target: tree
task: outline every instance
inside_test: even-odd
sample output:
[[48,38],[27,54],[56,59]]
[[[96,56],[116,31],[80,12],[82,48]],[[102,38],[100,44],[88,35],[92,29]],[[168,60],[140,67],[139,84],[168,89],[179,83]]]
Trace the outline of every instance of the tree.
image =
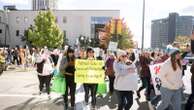
[[118,48],[122,49],[126,50],[124,49],[134,48],[134,44],[133,39],[132,41],[133,36],[131,32],[127,27],[123,27],[121,34],[119,37]]
[[182,44],[185,44],[190,42],[190,37],[186,36],[178,36],[175,38],[175,42]]
[[183,50],[184,50],[189,43],[190,43],[190,39],[192,39],[188,36],[177,36],[175,39],[174,43],[177,43],[182,51]]
[[63,43],[64,37],[63,39],[63,34],[60,30],[58,26],[55,21],[56,21],[56,19],[52,12],[50,10],[48,11],[40,11],[39,13],[34,20],[35,24],[35,25],[33,28],[29,28],[28,32],[28,36],[27,40],[34,46],[41,47],[47,46],[49,48],[61,47]]
[[[120,19],[113,19],[108,23],[106,24],[103,30],[106,33],[102,34],[105,36],[101,38],[100,41],[101,46],[105,47],[106,49],[108,45],[108,43],[112,40],[113,40],[112,36],[117,36],[118,48],[123,49],[127,49],[132,48],[134,47],[134,43],[132,39],[133,35],[132,36],[131,32],[127,26],[126,23],[122,22],[124,21]],[[115,29],[115,24],[113,23],[117,23],[117,27],[116,28],[118,29]],[[117,22],[114,21],[117,20]],[[113,31],[114,30],[116,31]]]

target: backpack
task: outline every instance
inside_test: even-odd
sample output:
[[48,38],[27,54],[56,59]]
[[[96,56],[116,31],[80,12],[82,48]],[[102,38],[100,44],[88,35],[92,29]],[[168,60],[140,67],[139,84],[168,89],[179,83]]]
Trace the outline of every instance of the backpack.
[[42,74],[43,70],[43,65],[44,67],[45,60],[40,61],[42,62],[36,63],[37,65],[37,72]]

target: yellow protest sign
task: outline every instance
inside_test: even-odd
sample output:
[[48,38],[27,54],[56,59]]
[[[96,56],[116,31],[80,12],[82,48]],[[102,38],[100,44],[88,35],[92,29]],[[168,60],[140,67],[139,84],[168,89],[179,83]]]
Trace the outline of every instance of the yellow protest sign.
[[104,75],[104,70],[102,68],[104,65],[104,61],[100,60],[84,60],[78,59],[77,61],[76,59],[75,66],[76,69],[75,74],[75,82],[78,83],[103,83],[104,81],[105,73]]

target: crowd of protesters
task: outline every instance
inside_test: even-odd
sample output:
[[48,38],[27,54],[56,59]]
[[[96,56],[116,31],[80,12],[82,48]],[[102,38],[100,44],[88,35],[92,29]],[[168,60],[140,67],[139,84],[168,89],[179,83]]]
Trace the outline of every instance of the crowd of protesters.
[[[7,64],[11,64],[20,65],[23,67],[27,67],[31,65],[36,66],[37,74],[39,81],[39,94],[43,94],[44,83],[46,87],[46,92],[50,99],[50,85],[53,74],[54,69],[58,68],[59,72],[63,74],[66,82],[66,91],[63,95],[65,109],[71,108],[74,109],[75,107],[75,94],[76,90],[75,75],[75,63],[76,59],[95,60],[102,60],[106,63],[103,68],[105,70],[105,74],[109,81],[109,90],[108,95],[116,94],[118,98],[118,110],[129,110],[133,104],[133,96],[135,92],[137,96],[137,100],[141,98],[141,93],[143,89],[146,89],[144,93],[147,101],[154,102],[155,98],[150,94],[155,91],[154,90],[150,68],[149,66],[152,65],[162,63],[162,64],[159,76],[161,83],[159,89],[161,94],[159,99],[160,100],[153,104],[156,110],[165,110],[169,108],[176,110],[182,110],[182,103],[183,87],[184,87],[182,79],[183,75],[188,73],[184,72],[189,62],[185,60],[185,56],[190,53],[192,54],[194,47],[194,43],[193,43],[184,50],[186,51],[181,52],[178,46],[174,45],[169,48],[169,46],[166,50],[142,51],[133,50],[133,51],[122,50],[118,49],[117,52],[100,50],[99,54],[95,56],[95,52],[93,48],[81,49],[74,49],[70,46],[64,50],[56,49],[51,51],[46,48],[27,48],[29,47],[7,49],[4,52]],[[91,93],[91,109],[96,109],[97,83],[92,84],[84,83],[83,85],[85,93],[85,102],[87,106],[89,103],[89,96]],[[193,100],[193,85],[194,79],[192,74],[191,82],[192,88],[192,92],[185,106],[185,110],[192,110]],[[190,62],[192,63],[191,69],[191,73],[194,74],[194,63]],[[68,95],[70,95],[70,101],[71,107],[68,106]],[[141,85],[138,89],[138,84],[139,78],[141,81]],[[194,37],[190,42],[194,42]]]

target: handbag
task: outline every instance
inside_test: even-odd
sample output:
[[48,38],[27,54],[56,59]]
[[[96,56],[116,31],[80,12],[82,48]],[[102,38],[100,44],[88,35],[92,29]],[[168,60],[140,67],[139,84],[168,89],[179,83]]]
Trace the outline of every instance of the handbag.
[[66,83],[65,79],[63,75],[59,73],[59,74],[53,77],[51,88],[51,91],[62,94],[65,94],[66,90]]
[[97,91],[97,93],[102,94],[106,94],[107,92],[107,85],[105,81],[104,83],[102,83],[98,84]]

